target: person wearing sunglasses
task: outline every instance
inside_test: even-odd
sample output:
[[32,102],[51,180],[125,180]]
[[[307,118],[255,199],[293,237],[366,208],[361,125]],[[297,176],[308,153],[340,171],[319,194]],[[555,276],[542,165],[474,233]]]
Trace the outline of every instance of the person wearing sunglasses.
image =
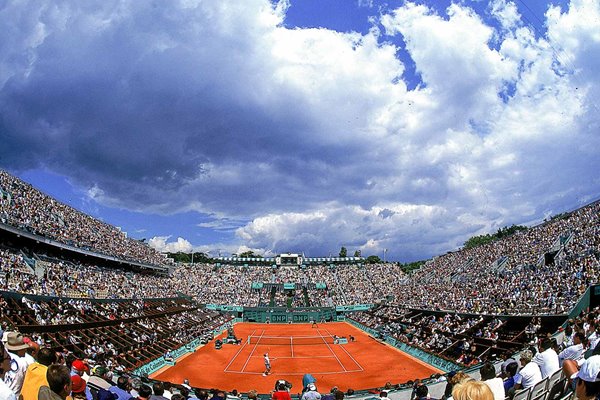
[[0,342],[0,352],[2,355],[2,361],[0,365],[0,400],[16,400],[16,396],[9,386],[4,382],[4,376],[6,372],[11,370],[11,368],[18,368],[14,361],[5,349],[3,344]]

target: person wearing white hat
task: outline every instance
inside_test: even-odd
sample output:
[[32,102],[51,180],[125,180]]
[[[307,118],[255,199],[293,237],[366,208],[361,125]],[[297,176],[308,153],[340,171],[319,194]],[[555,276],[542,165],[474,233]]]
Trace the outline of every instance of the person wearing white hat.
[[520,355],[520,360],[522,368],[515,376],[515,390],[524,389],[532,387],[537,383],[542,380],[541,370],[537,364],[532,361],[533,355],[531,350],[524,350]]
[[591,400],[600,398],[600,355],[595,355],[584,361],[579,371],[571,376],[571,378],[575,384],[575,391],[576,395],[579,400]]
[[307,387],[307,389],[304,393],[301,398],[301,400],[321,400],[321,395],[317,390],[316,385],[313,383],[309,383]]
[[12,365],[11,370],[6,372],[4,376],[4,381],[11,389],[18,398],[22,388],[27,368],[29,364],[24,356],[29,346],[28,344],[24,342],[23,337],[20,333],[13,331],[8,333],[5,348],[14,362]]

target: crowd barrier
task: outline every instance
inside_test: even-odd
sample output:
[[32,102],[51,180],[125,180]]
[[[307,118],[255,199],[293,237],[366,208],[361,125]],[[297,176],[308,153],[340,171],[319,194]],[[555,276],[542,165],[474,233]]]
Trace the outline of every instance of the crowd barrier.
[[462,367],[452,362],[420,349],[399,341],[390,336],[381,337],[379,332],[360,323],[352,319],[348,318],[345,321],[368,333],[372,336],[383,340],[387,343],[412,356],[445,372],[462,369]]

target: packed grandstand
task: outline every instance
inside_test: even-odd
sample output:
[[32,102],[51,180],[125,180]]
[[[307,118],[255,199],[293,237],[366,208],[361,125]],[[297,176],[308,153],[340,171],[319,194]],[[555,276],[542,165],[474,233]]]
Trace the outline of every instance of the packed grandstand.
[[[18,365],[6,373],[5,382],[17,397],[22,392],[26,366],[34,361],[16,353],[22,350],[33,353],[44,347],[59,353],[72,368],[75,360],[84,360],[110,382],[110,372],[124,376],[194,340],[211,341],[215,330],[238,318],[245,318],[244,309],[310,310],[326,317],[350,320],[379,337],[430,354],[458,368],[487,365],[532,346],[544,353],[548,335],[564,329],[561,341],[552,344],[562,369],[573,368],[564,352],[576,344],[581,351],[570,358],[581,363],[599,348],[596,328],[600,314],[597,309],[574,310],[583,297],[598,282],[600,274],[600,203],[596,202],[487,244],[455,251],[428,260],[421,268],[407,275],[399,263],[325,263],[302,266],[257,266],[227,262],[178,265],[142,242],[127,237],[121,230],[65,205],[6,172],[0,170],[0,282],[2,286],[0,316],[4,345]],[[190,397],[190,389],[176,384],[179,392]],[[398,382],[384,391],[395,390],[407,382]],[[13,333],[23,334],[31,345],[23,347],[22,336]],[[199,389],[195,395],[206,398],[207,392]],[[324,315],[324,308],[340,311]],[[553,387],[545,386],[549,395]]]

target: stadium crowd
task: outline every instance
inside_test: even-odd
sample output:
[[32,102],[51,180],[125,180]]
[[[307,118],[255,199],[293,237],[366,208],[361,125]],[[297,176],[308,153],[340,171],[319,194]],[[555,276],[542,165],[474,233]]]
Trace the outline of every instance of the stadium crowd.
[[597,283],[600,275],[600,203],[595,203],[569,214],[555,218],[543,224],[481,246],[450,253],[433,259],[420,269],[401,285],[397,285],[392,288],[397,303],[416,308],[451,310],[461,312],[505,314],[562,314],[570,310],[590,284]]
[[[600,275],[600,203],[595,203],[499,240],[436,257],[410,276],[404,273],[401,265],[390,263],[355,265],[311,265],[304,268],[198,264],[172,267],[169,275],[115,268],[29,253],[23,249],[0,248],[0,329],[3,358],[0,385],[0,399],[65,400],[66,396],[90,400],[148,400],[208,398],[207,391],[193,391],[185,382],[172,392],[157,382],[151,387],[123,374],[198,338],[210,340],[215,329],[233,318],[201,307],[205,303],[249,306],[316,307],[373,303],[379,304],[373,311],[353,314],[354,319],[382,334],[465,366],[481,363],[482,386],[464,373],[448,374],[447,398],[469,399],[468,391],[477,390],[498,400],[531,387],[561,371],[568,377],[580,374],[573,386],[581,399],[598,394],[598,385],[587,385],[591,370],[600,373],[600,309],[592,310],[568,322],[560,345],[540,332],[540,321],[534,317],[524,330],[525,338],[515,341],[503,331],[504,321],[497,314],[567,314],[590,284],[597,283]],[[143,243],[128,238],[119,229],[66,206],[7,173],[0,170],[0,222],[68,245],[132,262],[155,265],[168,263],[164,257]],[[488,363],[497,356],[492,349],[512,354],[524,343],[532,344],[516,361],[507,355],[499,377]],[[324,395],[307,385],[302,400],[342,400],[345,394],[334,389]],[[414,384],[414,399],[428,399],[427,385]],[[212,399],[237,399],[237,393],[215,390]],[[388,385],[379,394],[383,400],[397,385]],[[276,400],[285,398],[286,385],[277,390]],[[294,293],[284,290],[284,283],[295,283]],[[436,316],[419,310],[445,310]],[[27,331],[27,338],[16,331],[20,329]],[[470,313],[462,317],[450,311]]]
[[164,264],[167,260],[159,253],[145,244],[129,238],[116,227],[96,219],[56,200],[4,171],[0,169],[0,222],[65,244],[125,260],[155,265]]
[[[597,281],[600,274],[600,203],[595,203],[490,243],[445,254],[431,260],[408,277],[399,265],[392,263],[355,265],[311,265],[306,268],[286,267],[279,268],[229,265],[198,264],[173,267],[169,277],[68,261],[33,257],[18,250],[0,249],[0,285],[6,291],[55,296],[113,298],[172,297],[180,293],[192,296],[199,302],[253,306],[263,305],[288,306],[315,307],[350,304],[373,303],[379,300],[394,298],[393,303],[413,308],[496,314],[563,314],[572,308],[587,287]],[[164,257],[141,242],[127,238],[119,229],[86,215],[47,196],[21,180],[0,169],[0,222],[77,247],[135,262],[151,264],[165,264]],[[297,291],[292,297],[281,288],[283,283],[294,283]],[[253,289],[253,282],[281,285],[271,292],[272,285]],[[326,290],[315,288],[317,282],[325,283]]]

